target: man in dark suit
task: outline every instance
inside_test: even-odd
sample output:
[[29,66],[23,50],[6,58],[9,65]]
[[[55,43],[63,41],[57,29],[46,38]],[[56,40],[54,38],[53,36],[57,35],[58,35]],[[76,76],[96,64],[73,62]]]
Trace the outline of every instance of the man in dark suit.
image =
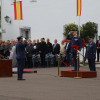
[[26,51],[27,63],[28,68],[32,68],[33,66],[32,60],[32,56],[34,51],[33,44],[32,46],[31,40],[28,40],[28,44],[26,48]]
[[4,59],[4,49],[5,47],[3,42],[1,42],[0,47],[0,59]]
[[48,37],[47,42],[47,47],[46,54],[50,55],[52,53],[52,49],[53,49],[51,42],[50,44],[50,39]]
[[[74,69],[73,71],[75,71],[79,70],[79,58],[78,60],[78,64],[77,62],[77,53],[80,53],[82,46],[82,44],[80,36],[78,36],[77,31],[78,30],[74,29],[72,31],[68,33],[67,38],[68,40],[71,39],[71,52],[73,56],[73,60],[75,60]],[[70,37],[71,33],[73,35],[74,36]],[[76,46],[79,47],[77,51],[77,49]],[[77,66],[78,65],[78,68]]]
[[68,65],[72,63],[72,59],[71,46],[71,40],[67,40],[66,47],[65,45],[66,53],[66,57],[67,63]]
[[99,62],[99,58],[100,50],[100,35],[99,37],[99,41],[98,39],[96,43],[97,47],[97,62]]
[[34,51],[33,54],[36,54],[37,53],[36,46],[36,40],[33,40],[33,43],[32,43]]
[[26,40],[21,37],[23,36],[19,36],[18,38],[17,36],[18,42],[16,45],[16,57],[18,64],[18,80],[26,80],[24,79],[23,78],[23,70],[25,66],[25,61],[26,55],[25,48],[27,45],[27,41],[24,41]]
[[39,51],[41,59],[41,66],[44,67],[45,67],[45,60],[46,48],[47,48],[46,44],[43,37],[42,39],[41,37],[41,41]]
[[40,44],[39,39],[37,39],[36,48],[36,54],[40,53],[39,52],[40,47],[41,43]]
[[7,40],[4,51],[5,57],[11,56],[10,55],[10,53],[11,45],[9,40]]
[[55,55],[60,53],[60,45],[57,43],[57,39],[54,40],[53,49],[53,54]]
[[89,42],[87,48],[87,57],[89,65],[90,71],[96,71],[95,65],[96,51],[97,46],[96,45],[93,41],[93,38],[91,37],[89,37]]
[[54,59],[53,62],[54,66],[57,66],[58,62],[57,61],[57,57],[59,56],[57,56],[60,52],[60,44],[57,43],[57,39],[54,40],[54,41],[52,54],[54,55]]

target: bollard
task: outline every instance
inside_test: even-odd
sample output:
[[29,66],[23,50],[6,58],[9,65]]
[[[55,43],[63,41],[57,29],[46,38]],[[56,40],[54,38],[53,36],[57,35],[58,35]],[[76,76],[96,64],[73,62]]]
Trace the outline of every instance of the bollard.
[[60,72],[59,65],[59,54],[58,57],[58,78],[60,73],[59,70]]
[[80,77],[79,76],[79,64],[78,63],[79,55],[77,51],[77,76],[73,78],[78,79],[82,78]]

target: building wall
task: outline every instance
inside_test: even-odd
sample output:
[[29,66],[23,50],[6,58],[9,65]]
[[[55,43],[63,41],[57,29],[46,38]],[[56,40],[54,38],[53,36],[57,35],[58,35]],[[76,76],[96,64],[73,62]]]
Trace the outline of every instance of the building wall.
[[[2,38],[3,40],[12,39],[16,39],[16,37],[20,34],[19,32],[19,28],[24,27],[31,27],[31,39],[40,39],[41,37],[50,38],[52,43],[55,38],[58,39],[59,44],[63,38],[63,25],[70,23],[74,23],[78,24],[79,19],[76,15],[76,0],[37,0],[37,2],[29,2],[32,0],[22,0],[23,2],[23,20],[21,21],[15,21],[14,18],[14,7],[15,6],[11,5],[11,0],[2,0],[2,29],[6,29],[6,33],[2,33]],[[83,10],[82,8],[81,24],[83,24],[88,21],[92,21],[98,23],[99,27],[100,25],[100,12],[98,11],[100,8],[99,3],[100,5],[100,0],[83,0],[82,4]],[[4,17],[7,15],[11,18],[12,22],[11,24],[7,23],[6,24]],[[100,34],[100,27],[98,30]]]

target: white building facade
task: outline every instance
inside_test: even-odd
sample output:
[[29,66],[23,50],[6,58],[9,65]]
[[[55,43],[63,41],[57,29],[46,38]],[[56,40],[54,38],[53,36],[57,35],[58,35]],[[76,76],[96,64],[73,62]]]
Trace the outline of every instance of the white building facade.
[[[73,23],[78,24],[79,20],[79,19],[76,15],[76,0],[35,0],[35,2],[30,2],[33,0],[21,0],[23,5],[23,20],[14,20],[14,7],[13,2],[14,0],[0,0],[3,2],[1,3],[2,9],[2,23],[1,21],[2,29],[2,40],[7,40],[16,39],[17,36],[22,35],[27,38],[30,38],[31,40],[35,39],[39,39],[42,37],[46,38],[50,38],[50,39],[53,44],[54,39],[58,39],[59,44],[63,38],[63,34],[64,30],[63,26],[66,24]],[[90,21],[94,22],[98,24],[98,33],[100,33],[100,11],[99,13],[100,5],[100,0],[82,0],[82,8],[81,25],[89,21]],[[10,17],[11,23],[5,21],[5,17],[8,16]],[[19,0],[16,0],[17,1]]]

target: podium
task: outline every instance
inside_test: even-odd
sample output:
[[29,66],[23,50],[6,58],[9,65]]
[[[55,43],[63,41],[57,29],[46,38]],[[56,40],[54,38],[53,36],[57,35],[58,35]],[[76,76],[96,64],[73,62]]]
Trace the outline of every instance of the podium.
[[1,60],[0,61],[0,77],[12,77],[12,60],[8,60],[5,59]]
[[[97,76],[97,72],[95,71],[90,71],[80,70],[78,74],[78,77],[85,78],[96,78]],[[77,71],[67,70],[63,71],[61,71],[61,77],[77,77]]]

